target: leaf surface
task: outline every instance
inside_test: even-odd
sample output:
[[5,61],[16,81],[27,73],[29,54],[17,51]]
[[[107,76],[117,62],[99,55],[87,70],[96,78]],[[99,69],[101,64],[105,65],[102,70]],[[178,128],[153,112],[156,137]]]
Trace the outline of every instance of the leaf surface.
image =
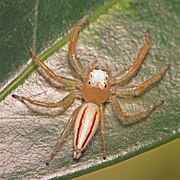
[[[171,66],[161,81],[154,86],[143,96],[134,100],[125,100],[119,99],[124,113],[129,114],[134,114],[142,111],[154,104],[159,100],[163,99],[165,103],[155,111],[144,121],[131,126],[122,126],[115,118],[109,104],[106,105],[105,117],[106,125],[106,139],[107,161],[102,160],[100,130],[97,133],[79,161],[74,161],[72,157],[73,151],[73,127],[70,131],[59,153],[49,167],[45,167],[45,163],[57,139],[58,134],[62,131],[72,113],[73,109],[82,102],[76,101],[70,109],[62,115],[60,109],[55,110],[35,107],[29,104],[24,104],[12,98],[8,93],[26,78],[34,68],[34,64],[30,64],[23,73],[29,71],[25,76],[20,75],[20,79],[9,89],[0,93],[1,98],[7,96],[5,100],[1,101],[0,106],[1,111],[0,136],[1,145],[0,168],[1,177],[9,179],[34,179],[41,178],[48,179],[57,177],[72,178],[124,160],[179,137],[179,104],[178,100],[179,78],[178,74],[179,58],[179,35],[180,21],[179,14],[180,10],[178,0],[168,1],[152,1],[135,1],[131,2],[115,1],[108,1],[104,4],[90,16],[90,23],[82,31],[79,36],[79,40],[77,48],[78,56],[86,68],[95,58],[110,64],[112,76],[126,69],[131,65],[145,41],[145,33],[150,31],[151,43],[151,47],[138,74],[127,86],[127,87],[139,84],[146,80],[159,71],[165,64],[171,64]],[[77,10],[77,19],[71,20],[71,17],[63,15],[64,23],[69,24],[66,28],[58,31],[58,18],[52,15],[50,9],[55,8],[56,4],[50,3],[46,5],[35,0],[32,6],[37,8],[29,8],[29,5],[21,6],[20,9],[28,8],[29,15],[27,19],[33,24],[30,19],[34,17],[36,9],[43,9],[38,11],[37,22],[38,26],[31,28],[29,32],[34,39],[26,39],[26,45],[32,44],[38,53],[47,48],[47,51],[40,56],[44,59],[48,58],[47,65],[58,74],[63,75],[70,76],[67,55],[67,43],[68,37],[63,34],[78,20],[91,10],[82,8],[83,13]],[[49,83],[40,75],[43,71],[39,70],[34,72],[22,85],[15,89],[13,94],[17,94],[34,99],[49,102],[60,101],[67,93],[57,91],[57,84],[53,82]],[[21,48],[22,56],[18,53],[19,57],[26,61],[27,51]],[[59,5],[64,13],[67,9],[63,5]],[[14,14],[18,16],[19,12],[15,9]],[[29,23],[25,20],[23,28]],[[54,23],[48,25],[48,22],[54,20]],[[46,15],[43,20],[43,10]],[[55,30],[46,30],[50,27]],[[38,30],[34,34],[34,28]],[[76,5],[72,4],[74,10]],[[14,53],[12,57],[17,57]],[[62,38],[59,38],[61,32]],[[56,41],[56,44],[50,45]],[[57,8],[55,13],[58,14]]]

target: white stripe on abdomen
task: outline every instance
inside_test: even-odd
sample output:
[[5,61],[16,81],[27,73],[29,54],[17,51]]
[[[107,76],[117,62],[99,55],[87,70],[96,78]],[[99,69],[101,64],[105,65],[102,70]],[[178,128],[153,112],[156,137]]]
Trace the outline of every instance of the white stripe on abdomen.
[[74,158],[78,159],[81,155],[81,153],[92,138],[96,131],[99,123],[99,106],[93,103],[85,103],[81,108],[77,116],[76,123],[75,121],[74,139]]

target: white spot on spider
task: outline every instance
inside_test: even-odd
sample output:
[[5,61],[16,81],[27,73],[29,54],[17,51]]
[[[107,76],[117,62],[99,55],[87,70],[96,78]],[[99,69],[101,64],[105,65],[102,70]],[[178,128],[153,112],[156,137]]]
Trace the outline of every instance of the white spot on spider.
[[99,70],[94,70],[90,73],[89,82],[90,86],[93,86],[91,87],[97,86],[102,89],[105,88],[106,84],[105,85],[105,81],[108,77],[108,75],[105,71]]

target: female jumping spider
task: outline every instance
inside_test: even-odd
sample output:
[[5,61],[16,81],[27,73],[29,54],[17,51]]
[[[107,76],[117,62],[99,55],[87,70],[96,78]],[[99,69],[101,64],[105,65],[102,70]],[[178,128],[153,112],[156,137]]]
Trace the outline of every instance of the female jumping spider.
[[141,84],[133,87],[125,88],[116,88],[115,85],[123,85],[127,83],[136,74],[140,67],[142,63],[143,59],[147,53],[150,45],[149,33],[146,33],[146,41],[143,47],[135,60],[133,65],[128,68],[123,74],[119,74],[111,78],[110,72],[110,68],[107,64],[103,64],[96,61],[94,61],[86,71],[77,58],[75,49],[79,31],[81,26],[87,23],[87,19],[85,18],[77,23],[73,28],[69,46],[68,49],[69,62],[76,75],[74,79],[70,79],[62,76],[58,76],[50,69],[36,56],[31,48],[29,48],[29,51],[33,60],[41,67],[50,78],[62,84],[65,91],[73,91],[59,102],[51,103],[47,103],[28,99],[24,97],[16,95],[11,96],[23,102],[26,101],[34,105],[39,106],[50,108],[62,108],[67,109],[73,103],[76,98],[81,98],[85,102],[80,107],[76,108],[69,120],[57,143],[54,148],[46,164],[48,165],[58,151],[58,147],[62,144],[69,129],[75,121],[74,136],[74,158],[76,159],[80,158],[82,152],[92,138],[96,131],[99,123],[100,123],[102,139],[103,154],[103,158],[106,159],[105,148],[105,133],[104,110],[104,102],[110,102],[112,106],[113,111],[117,119],[123,122],[127,122],[130,124],[142,120],[150,114],[157,107],[163,103],[163,101],[158,102],[153,106],[150,107],[149,110],[130,116],[123,113],[120,105],[118,101],[117,97],[128,99],[128,98],[142,95],[150,86],[161,79],[161,78],[168,69],[169,65],[166,65],[160,72],[153,76],[149,79]]

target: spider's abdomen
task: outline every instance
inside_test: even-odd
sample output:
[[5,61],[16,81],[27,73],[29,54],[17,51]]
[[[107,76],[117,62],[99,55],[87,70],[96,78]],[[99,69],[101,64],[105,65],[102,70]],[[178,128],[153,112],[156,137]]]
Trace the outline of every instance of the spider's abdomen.
[[74,158],[77,159],[81,156],[81,152],[85,149],[86,146],[92,138],[96,131],[99,123],[99,106],[93,103],[85,103],[81,108],[77,116],[76,123],[75,121],[74,139]]

